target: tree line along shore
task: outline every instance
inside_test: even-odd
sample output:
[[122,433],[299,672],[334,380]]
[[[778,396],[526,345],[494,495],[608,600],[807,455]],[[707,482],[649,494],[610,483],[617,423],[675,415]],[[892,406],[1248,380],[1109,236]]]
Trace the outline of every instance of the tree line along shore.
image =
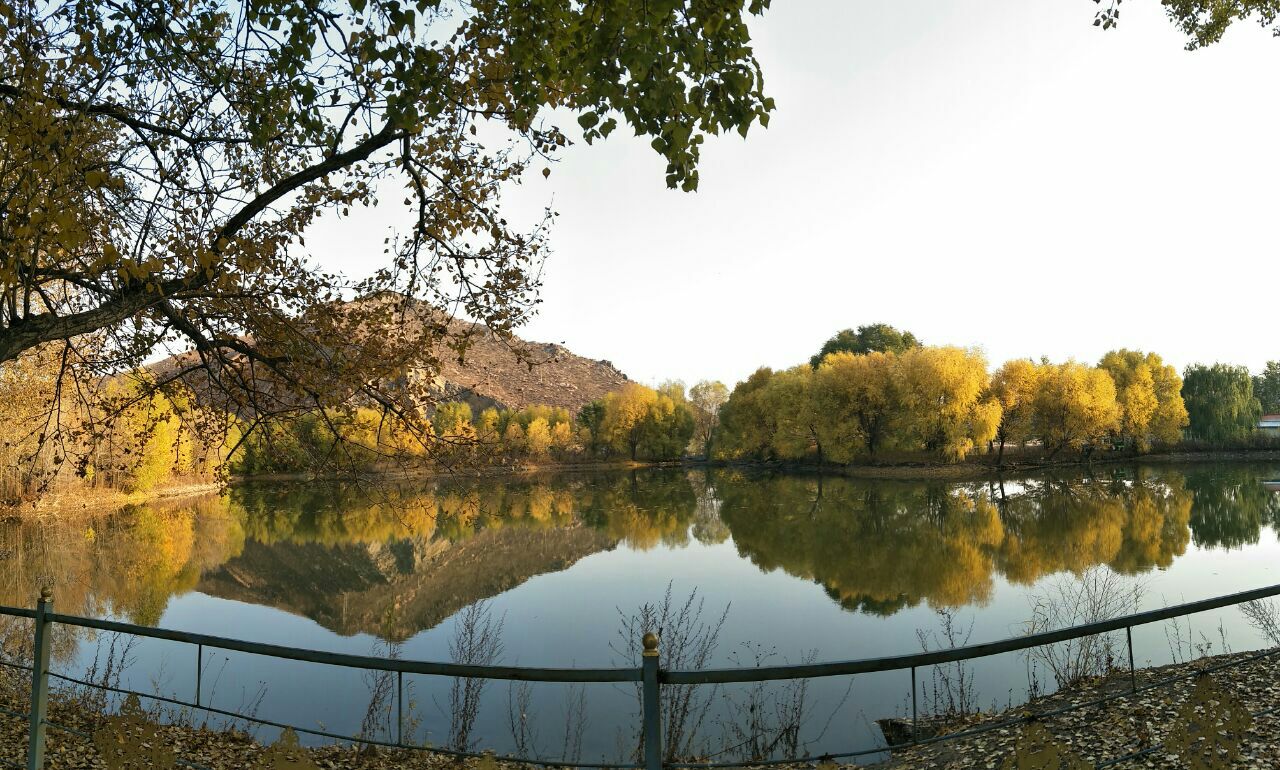
[[731,389],[718,382],[666,383],[653,388],[631,381],[576,411],[549,405],[475,410],[465,402],[440,402],[420,424],[410,426],[372,404],[351,409],[310,411],[260,424],[203,405],[179,380],[158,387],[145,369],[101,383],[93,400],[81,399],[58,419],[74,426],[50,442],[33,416],[48,410],[61,383],[55,357],[39,350],[0,371],[0,427],[8,438],[0,449],[0,495],[10,506],[47,499],[146,496],[178,488],[200,489],[236,476],[428,473],[687,461],[788,464],[849,469],[930,466],[943,475],[977,460],[990,467],[1012,462],[1031,465],[1209,449],[1233,451],[1280,448],[1280,440],[1257,427],[1263,412],[1280,411],[1280,361],[1253,377],[1244,366],[1192,364],[1180,374],[1156,353],[1119,349],[1107,353],[1096,365],[1017,358],[993,370],[978,349],[923,345],[913,334],[877,324],[835,334],[807,363],[781,370],[762,367]]

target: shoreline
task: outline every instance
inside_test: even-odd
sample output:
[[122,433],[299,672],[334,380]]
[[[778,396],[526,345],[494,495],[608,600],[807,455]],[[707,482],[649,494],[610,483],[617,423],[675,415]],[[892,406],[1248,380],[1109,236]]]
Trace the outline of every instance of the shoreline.
[[0,504],[0,521],[99,516],[106,509],[222,493],[232,485],[280,482],[336,482],[366,480],[375,482],[420,481],[439,479],[530,478],[554,475],[656,469],[714,470],[721,469],[829,475],[856,479],[914,481],[991,481],[1052,471],[1124,465],[1173,465],[1217,462],[1226,463],[1280,462],[1280,449],[1183,450],[1057,460],[1017,460],[997,466],[977,459],[953,463],[920,460],[842,465],[762,461],[725,461],[694,459],[674,461],[607,461],[511,465],[373,472],[364,474],[321,474],[300,473],[233,476],[225,482],[203,482],[168,486],[146,493],[128,493],[106,489],[59,491],[37,501]]
[[707,461],[689,464],[694,467],[722,467],[811,473],[864,479],[984,481],[1056,470],[1124,465],[1169,465],[1220,462],[1242,463],[1274,461],[1280,462],[1280,449],[1189,450],[1181,449],[1167,452],[1094,457],[1090,459],[1075,458],[1053,461],[1018,461],[995,465],[976,460],[953,463],[919,461],[875,464],[825,465],[806,463]]
[[68,519],[74,516],[88,518],[117,510],[126,506],[197,497],[221,492],[227,485],[221,482],[199,482],[161,487],[151,491],[129,493],[118,490],[100,488],[60,490],[33,502],[10,503],[0,504],[0,523],[13,520],[22,521],[53,519]]

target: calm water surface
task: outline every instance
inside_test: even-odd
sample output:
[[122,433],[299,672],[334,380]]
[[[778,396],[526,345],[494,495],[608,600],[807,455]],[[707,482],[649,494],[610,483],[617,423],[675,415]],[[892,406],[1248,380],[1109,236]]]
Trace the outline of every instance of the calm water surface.
[[[494,662],[549,667],[631,665],[626,620],[670,593],[677,608],[696,592],[697,626],[720,629],[705,661],[718,667],[896,655],[943,643],[948,618],[960,641],[980,642],[1024,633],[1036,603],[1101,582],[1147,609],[1280,582],[1276,526],[1280,522],[1279,465],[1106,468],[1092,474],[1007,478],[1002,484],[878,481],[730,472],[644,471],[513,480],[484,479],[378,492],[313,485],[243,486],[218,497],[134,509],[89,524],[55,527],[0,525],[0,603],[29,606],[36,584],[53,579],[59,611],[281,644],[353,653],[449,661],[467,644],[466,632],[489,623]],[[569,753],[587,761],[624,759],[635,744],[635,692],[629,687],[490,684],[473,699],[470,718],[458,714],[447,679],[407,677],[405,738],[442,747],[463,741],[504,752],[521,748],[551,758]],[[732,760],[758,751],[740,735],[752,702],[779,736],[800,713],[799,750],[816,753],[874,748],[881,739],[874,720],[909,713],[910,679],[897,673],[759,687],[697,688],[681,746],[687,754]],[[367,720],[376,680],[358,672],[209,651],[202,696],[217,706],[319,729],[393,736],[394,710],[389,700]],[[1164,663],[1203,650],[1258,648],[1263,642],[1235,609],[1134,631],[1139,663]],[[153,640],[129,648],[123,684],[188,699],[194,695],[195,650]],[[974,697],[983,708],[1022,702],[1032,679],[1051,689],[1052,676],[1018,654],[973,663]],[[58,670],[78,675],[107,659],[111,640],[79,634],[58,640]],[[922,709],[932,700],[932,672],[922,671]]]

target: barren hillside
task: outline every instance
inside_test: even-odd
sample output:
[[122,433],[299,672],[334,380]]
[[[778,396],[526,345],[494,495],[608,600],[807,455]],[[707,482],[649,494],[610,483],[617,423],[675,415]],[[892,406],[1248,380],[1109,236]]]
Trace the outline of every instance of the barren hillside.
[[465,400],[477,411],[486,407],[517,408],[532,404],[544,404],[566,407],[574,414],[584,405],[625,383],[628,378],[608,361],[593,360],[576,355],[561,345],[520,340],[503,341],[481,326],[453,322],[450,330],[467,335],[471,342],[462,361],[450,353],[442,353],[443,367],[432,388],[444,400]]

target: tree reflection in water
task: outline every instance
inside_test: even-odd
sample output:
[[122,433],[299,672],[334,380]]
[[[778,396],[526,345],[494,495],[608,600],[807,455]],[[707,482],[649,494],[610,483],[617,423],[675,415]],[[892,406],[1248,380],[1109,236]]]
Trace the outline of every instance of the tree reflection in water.
[[[1189,468],[1114,467],[1091,475],[1046,476],[977,483],[916,482],[744,472],[647,470],[510,479],[471,479],[370,489],[316,484],[243,485],[219,496],[142,506],[79,521],[0,524],[0,603],[28,606],[40,583],[53,579],[61,611],[94,615],[111,614],[142,624],[156,624],[173,595],[195,590],[287,608],[348,634],[360,629],[398,640],[540,573],[565,569],[582,556],[619,546],[639,550],[731,543],[762,571],[778,569],[819,584],[845,608],[882,615],[923,603],[936,608],[981,604],[990,600],[996,576],[1024,585],[1056,573],[1081,573],[1100,564],[1126,576],[1169,566],[1190,545],[1233,548],[1257,542],[1263,528],[1280,524],[1280,498],[1260,482],[1280,475],[1273,468],[1209,465]],[[360,597],[367,619],[336,606],[343,598]],[[421,596],[452,596],[427,606]]]

